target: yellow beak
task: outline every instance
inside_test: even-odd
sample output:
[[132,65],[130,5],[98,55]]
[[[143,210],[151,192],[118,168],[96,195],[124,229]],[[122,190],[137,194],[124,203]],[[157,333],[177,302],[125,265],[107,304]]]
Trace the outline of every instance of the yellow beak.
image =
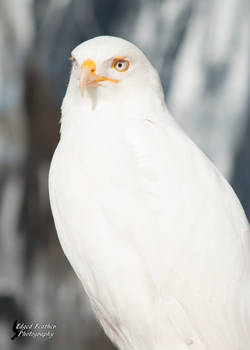
[[83,62],[81,66],[80,81],[80,87],[81,93],[83,96],[85,88],[85,87],[90,86],[98,86],[99,83],[105,81],[109,81],[113,83],[117,83],[120,81],[118,80],[100,76],[96,74],[96,65],[94,61],[90,59],[88,59]]

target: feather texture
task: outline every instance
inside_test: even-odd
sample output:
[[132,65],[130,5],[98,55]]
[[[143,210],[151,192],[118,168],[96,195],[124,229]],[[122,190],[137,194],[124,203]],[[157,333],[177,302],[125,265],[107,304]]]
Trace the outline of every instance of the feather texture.
[[[145,55],[141,59],[146,75],[151,68],[152,79],[146,88],[142,86],[142,97],[132,94],[125,81],[115,92],[107,86],[95,88],[95,102],[93,106],[93,87],[82,99],[71,78],[62,109],[62,135],[51,165],[49,181],[51,206],[59,238],[65,253],[86,290],[98,319],[109,337],[122,350],[250,350],[249,225],[242,208],[231,187],[215,167],[182,131],[171,117],[162,101],[161,87],[153,68],[144,65]],[[94,38],[106,48],[110,55],[109,45],[113,42],[119,47],[119,38]],[[127,46],[133,62],[133,51],[140,60],[140,51],[122,40],[123,51]],[[78,56],[89,48],[84,44],[84,51],[77,50]],[[105,60],[105,49],[99,59]]]

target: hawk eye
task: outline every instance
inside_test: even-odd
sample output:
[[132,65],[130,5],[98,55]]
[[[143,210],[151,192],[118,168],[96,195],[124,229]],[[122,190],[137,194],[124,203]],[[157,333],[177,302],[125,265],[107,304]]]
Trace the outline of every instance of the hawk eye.
[[129,61],[125,59],[121,58],[117,58],[113,60],[112,67],[113,68],[119,72],[125,72],[129,67]]
[[71,58],[73,68],[76,68],[78,65],[76,58],[73,56]]

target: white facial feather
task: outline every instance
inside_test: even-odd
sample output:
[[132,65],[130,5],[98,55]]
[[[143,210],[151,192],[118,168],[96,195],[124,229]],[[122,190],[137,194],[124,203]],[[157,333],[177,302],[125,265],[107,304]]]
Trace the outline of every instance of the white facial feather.
[[[158,74],[142,52],[134,45],[123,39],[107,36],[100,36],[85,42],[77,46],[72,52],[72,56],[74,57],[74,61],[67,93],[66,96],[70,94],[70,100],[74,99],[82,105],[88,106],[88,98],[92,99],[91,105],[95,107],[99,103],[116,100],[122,107],[127,100],[134,100],[134,108],[137,109],[143,106],[143,113],[146,109],[150,113],[150,106],[158,104],[160,109],[164,102],[164,97],[160,81]],[[96,75],[101,76],[120,81],[116,84],[109,81],[102,81],[97,89],[90,87],[86,88],[87,92],[84,96],[80,96],[79,79],[82,63],[88,59],[93,60],[96,65]],[[113,58],[122,57],[129,61],[129,68],[124,72],[119,72],[112,67]]]

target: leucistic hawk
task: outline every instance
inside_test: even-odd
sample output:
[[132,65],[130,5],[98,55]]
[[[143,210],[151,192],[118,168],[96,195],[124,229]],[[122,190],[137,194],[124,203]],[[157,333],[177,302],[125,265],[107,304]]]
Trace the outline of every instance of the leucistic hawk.
[[49,179],[50,200],[55,223],[61,245],[88,295],[97,317],[109,337],[120,350],[250,350],[250,264],[249,225],[241,205],[231,187],[215,167],[179,127],[166,108],[158,74],[144,55],[137,47],[127,41],[115,37],[103,36],[86,41],[75,48],[72,53],[73,66],[66,94],[62,106],[61,137],[51,164]]

